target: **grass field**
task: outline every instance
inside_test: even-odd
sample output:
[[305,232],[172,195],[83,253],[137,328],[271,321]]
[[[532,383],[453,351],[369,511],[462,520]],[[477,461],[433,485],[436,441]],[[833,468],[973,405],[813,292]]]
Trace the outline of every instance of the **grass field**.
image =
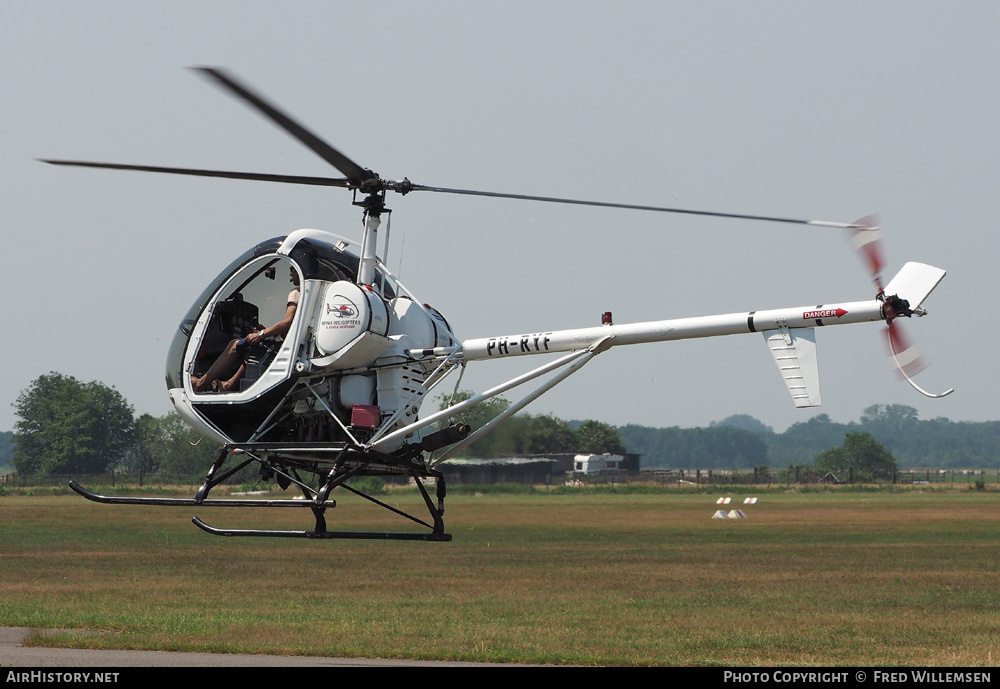
[[[453,543],[429,543],[215,538],[190,525],[194,513],[215,525],[234,527],[312,528],[307,512],[101,506],[71,495],[0,496],[0,625],[89,630],[93,633],[45,637],[44,643],[89,647],[618,665],[863,665],[992,666],[1000,649],[1000,492],[959,489],[788,492],[785,488],[750,492],[761,498],[744,520],[712,520],[717,494],[664,490],[643,492],[449,496],[446,517]],[[331,529],[342,518],[347,529],[401,528],[350,496],[327,516]],[[390,494],[389,502],[416,504],[415,493]]]

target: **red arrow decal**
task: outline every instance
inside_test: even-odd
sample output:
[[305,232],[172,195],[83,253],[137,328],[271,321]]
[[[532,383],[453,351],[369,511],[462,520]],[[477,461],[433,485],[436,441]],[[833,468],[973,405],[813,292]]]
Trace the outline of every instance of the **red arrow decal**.
[[808,311],[803,313],[803,319],[817,319],[830,318],[834,317],[839,318],[848,313],[846,310],[838,308],[839,309],[835,309]]

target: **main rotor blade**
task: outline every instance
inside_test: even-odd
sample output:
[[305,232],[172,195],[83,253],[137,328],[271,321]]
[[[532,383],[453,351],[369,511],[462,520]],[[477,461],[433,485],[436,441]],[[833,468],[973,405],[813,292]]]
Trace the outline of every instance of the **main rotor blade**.
[[352,183],[349,179],[258,173],[152,166],[147,166],[81,161],[40,159],[38,161],[55,165],[154,172],[161,173],[248,180],[275,182],[305,185],[341,187],[350,187]]
[[716,217],[767,221],[772,222],[798,224],[844,229],[865,230],[878,229],[870,226],[856,223],[843,223],[782,217],[729,213],[677,208],[580,200],[573,199],[470,190],[435,187],[413,184],[411,190],[430,191],[444,193],[503,198],[613,208],[661,212]]
[[361,167],[299,123],[220,69],[208,67],[195,67],[194,69],[207,75],[234,94],[247,102],[344,174],[354,186],[362,187],[366,181],[373,179],[377,181],[378,177],[374,172]]
[[[866,231],[858,229],[851,229],[851,239],[856,250],[863,259],[875,285],[882,291],[881,274],[885,263],[880,230],[876,231]],[[878,215],[871,215],[856,221],[856,225],[866,225],[877,229],[880,225],[880,221]]]

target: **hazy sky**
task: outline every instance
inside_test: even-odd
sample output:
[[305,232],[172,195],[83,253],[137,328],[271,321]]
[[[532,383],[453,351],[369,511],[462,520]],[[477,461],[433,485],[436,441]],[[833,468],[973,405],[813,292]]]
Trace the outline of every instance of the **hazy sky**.
[[[0,373],[0,431],[14,426],[12,402],[36,377],[51,370],[115,386],[139,411],[160,415],[170,410],[163,379],[166,350],[181,317],[207,283],[234,257],[263,239],[310,226],[360,238],[360,214],[344,190],[53,167],[33,159],[51,157],[311,175],[340,175],[289,136],[184,67],[213,64],[231,69],[364,167],[424,184],[849,222],[878,211],[885,227],[890,276],[908,259],[939,265],[950,274],[928,301],[929,317],[903,324],[934,364],[917,379],[930,391],[957,388],[945,401],[926,400],[894,378],[878,323],[823,329],[817,334],[824,404],[819,410],[795,410],[760,334],[612,349],[527,409],[565,417],[662,426],[701,426],[735,413],[748,413],[780,430],[820,412],[846,423],[874,403],[912,404],[924,419],[994,420],[999,325],[989,308],[996,295],[998,191],[998,85],[1000,6],[997,2],[259,2],[0,2],[0,178],[5,268],[0,274],[6,364]],[[616,323],[858,300],[875,294],[841,230],[415,193],[393,199],[391,266],[420,298],[444,312],[461,339],[597,325],[602,311],[613,310]],[[463,386],[483,389],[542,361],[470,364]]]

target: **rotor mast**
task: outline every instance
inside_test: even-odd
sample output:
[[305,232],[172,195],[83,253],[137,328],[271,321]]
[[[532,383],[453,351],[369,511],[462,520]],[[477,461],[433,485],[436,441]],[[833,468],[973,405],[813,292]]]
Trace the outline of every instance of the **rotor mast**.
[[370,285],[374,282],[378,262],[377,247],[378,231],[381,224],[381,216],[383,212],[392,212],[384,206],[385,191],[371,193],[361,202],[356,201],[355,205],[361,206],[364,210],[363,222],[364,226],[364,232],[362,240],[362,248],[357,280],[358,286]]

